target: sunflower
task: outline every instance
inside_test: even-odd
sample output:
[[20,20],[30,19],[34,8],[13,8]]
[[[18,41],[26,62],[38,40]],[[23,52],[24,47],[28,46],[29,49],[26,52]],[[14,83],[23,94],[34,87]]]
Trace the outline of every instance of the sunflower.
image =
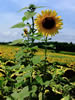
[[62,24],[62,20],[61,18],[60,20],[61,16],[57,16],[57,14],[55,10],[53,11],[48,9],[48,10],[43,11],[42,9],[41,13],[43,14],[38,14],[36,19],[35,20],[35,25],[38,31],[39,32],[46,36],[50,35],[51,36],[52,36],[58,33],[58,30],[62,28],[63,22]]

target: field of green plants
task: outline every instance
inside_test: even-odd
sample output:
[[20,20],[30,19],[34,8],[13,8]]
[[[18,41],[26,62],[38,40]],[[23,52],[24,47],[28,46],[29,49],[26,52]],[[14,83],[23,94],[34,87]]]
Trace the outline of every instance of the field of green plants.
[[[61,53],[56,53],[50,50],[47,51],[47,70],[46,75],[47,73],[45,80],[47,80],[45,83],[44,78],[42,75],[43,68],[44,62],[43,63],[44,53],[44,49],[37,48],[36,52],[34,52],[35,55],[32,61],[34,65],[34,69],[28,65],[27,68],[23,66],[25,66],[25,61],[27,64],[27,59],[21,62],[23,64],[19,64],[20,61],[19,60],[23,52],[24,51],[26,50],[22,49],[22,46],[16,46],[4,45],[0,45],[0,98],[1,100],[5,100],[7,97],[7,100],[23,100],[26,96],[26,98],[25,100],[30,100],[28,99],[27,98],[31,92],[33,95],[33,99],[31,100],[38,100],[37,94],[40,93],[39,94],[41,97],[41,93],[43,91],[45,95],[45,99],[48,100],[50,100],[47,98],[51,98],[53,100],[70,100],[70,97],[73,100],[74,100],[75,96],[75,58],[74,54],[72,55],[68,53],[70,52],[63,52],[63,54]],[[31,73],[32,75],[32,81],[31,79],[33,86],[32,84],[33,91],[32,89],[29,93],[28,90],[29,89],[28,86],[30,86],[31,88],[29,81],[30,81]],[[45,87],[44,91],[43,89],[43,84]],[[17,55],[18,52],[20,52],[20,55]],[[39,88],[41,92],[38,91],[38,87]],[[65,99],[60,99],[64,97]],[[36,48],[35,46],[34,50]],[[66,99],[67,97],[69,99]],[[16,58],[17,56],[17,60]],[[41,64],[40,62],[41,60]]]

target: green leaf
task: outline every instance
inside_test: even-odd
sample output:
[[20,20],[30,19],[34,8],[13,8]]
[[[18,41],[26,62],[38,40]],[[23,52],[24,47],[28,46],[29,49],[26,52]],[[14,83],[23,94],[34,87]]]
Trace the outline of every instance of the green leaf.
[[23,39],[17,39],[19,40],[15,40],[11,43],[8,44],[11,45],[22,44],[23,43]]
[[28,19],[24,16],[25,17],[22,17],[23,22]]
[[33,64],[37,64],[40,63],[41,59],[40,56],[35,56],[31,59],[33,63]]
[[28,86],[27,86],[23,88],[19,94],[19,100],[24,100],[24,98],[28,97],[30,93],[28,89]]
[[31,38],[38,40],[41,40],[39,39],[43,37],[41,36],[32,36],[31,34]]
[[32,68],[29,64],[25,69],[26,72],[32,71],[33,70],[33,66]]
[[63,98],[60,100],[71,100],[70,96],[68,95]]
[[12,98],[8,96],[7,96],[6,100],[12,100]]
[[24,14],[27,19],[27,20],[33,17],[36,13],[37,12],[30,12],[28,11],[24,13]]
[[[24,10],[29,9],[29,7],[25,7],[21,9],[17,12],[20,12]],[[43,8],[47,6],[35,6],[35,10],[37,8]]]
[[16,100],[24,100],[24,98],[28,97],[30,93],[28,90],[28,86],[24,87],[21,91],[22,92],[16,93],[18,92],[14,92],[11,96]]
[[24,22],[21,22],[17,24],[12,26],[11,28],[23,28],[25,26]]
[[0,77],[0,87],[2,87],[4,82],[4,77]]
[[43,93],[41,91],[39,94],[39,100],[43,100]]
[[23,82],[24,79],[20,77],[19,81],[18,79],[17,82],[15,85],[16,88],[18,88],[22,86],[23,83],[24,85],[24,80]]
[[25,7],[23,8],[18,11],[19,12],[20,12],[29,8],[30,7]]
[[16,100],[18,100],[19,96],[19,92],[18,94],[16,90],[15,92],[11,94],[12,98]]
[[43,85],[43,81],[41,77],[40,76],[36,76],[36,80],[39,84]]
[[43,8],[48,6],[38,6],[35,8]]
[[34,92],[33,93],[37,91],[37,86],[35,85],[32,86],[32,91],[30,92]]
[[28,72],[22,77],[26,78],[31,77],[31,72]]
[[44,83],[45,87],[49,86],[50,82],[51,81],[47,81]]

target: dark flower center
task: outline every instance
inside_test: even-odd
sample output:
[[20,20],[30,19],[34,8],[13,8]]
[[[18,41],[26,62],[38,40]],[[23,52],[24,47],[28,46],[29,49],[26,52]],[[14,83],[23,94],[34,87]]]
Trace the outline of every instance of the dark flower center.
[[44,28],[48,29],[52,29],[55,25],[55,20],[51,17],[45,17],[47,18],[43,19],[42,24]]

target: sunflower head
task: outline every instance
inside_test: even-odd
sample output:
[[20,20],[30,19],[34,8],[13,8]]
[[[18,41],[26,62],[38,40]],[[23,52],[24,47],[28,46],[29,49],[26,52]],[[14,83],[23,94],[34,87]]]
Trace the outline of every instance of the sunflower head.
[[42,14],[38,14],[36,19],[35,20],[35,24],[37,28],[37,30],[43,34],[43,35],[48,36],[48,35],[52,36],[56,34],[57,32],[58,34],[58,30],[62,28],[63,22],[62,24],[62,20],[61,18],[60,20],[61,16],[57,16],[57,14],[55,10],[54,11],[50,10],[44,10],[46,11],[41,11]]

